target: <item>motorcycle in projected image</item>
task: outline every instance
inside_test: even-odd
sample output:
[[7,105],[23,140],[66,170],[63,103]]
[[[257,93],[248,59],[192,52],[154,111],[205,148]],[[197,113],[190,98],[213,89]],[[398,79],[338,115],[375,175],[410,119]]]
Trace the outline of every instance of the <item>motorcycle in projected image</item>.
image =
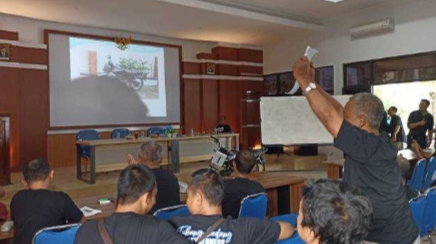
[[147,79],[148,72],[151,68],[149,63],[145,61],[132,59],[120,58],[120,64],[115,65],[112,61],[110,55],[107,57],[108,61],[105,65],[103,69],[104,72],[108,77],[115,78],[127,84],[131,88],[136,91],[140,90],[144,85],[145,80]]

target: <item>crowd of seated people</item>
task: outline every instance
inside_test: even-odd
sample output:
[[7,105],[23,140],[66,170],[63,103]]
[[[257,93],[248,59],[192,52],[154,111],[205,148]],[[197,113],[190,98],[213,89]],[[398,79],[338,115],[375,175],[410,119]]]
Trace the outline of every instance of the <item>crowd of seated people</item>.
[[[131,244],[136,243],[217,243],[273,243],[290,237],[296,232],[290,223],[248,218],[234,219],[230,216],[223,218],[222,205],[225,194],[225,182],[217,172],[208,168],[194,172],[187,191],[187,206],[191,215],[174,217],[168,222],[149,215],[150,211],[155,207],[158,190],[158,182],[152,169],[145,164],[131,164],[121,172],[117,185],[116,211],[110,216],[100,220],[86,220],[81,212],[67,194],[48,190],[55,174],[45,159],[35,159],[23,165],[24,183],[28,189],[20,191],[14,196],[11,205],[12,218],[15,222],[15,235],[13,243],[32,243],[32,239],[36,232],[42,228],[72,223],[83,222],[76,235],[75,244],[96,243],[106,244],[108,239],[113,243]],[[298,231],[305,243],[355,243],[343,240],[362,240],[368,231],[368,219],[371,214],[370,202],[361,192],[344,183],[328,181],[319,181],[306,192],[300,205],[300,216],[298,224]],[[336,211],[328,225],[315,219],[314,216],[327,216],[326,212],[341,205],[340,211]],[[247,153],[243,151],[239,157],[251,159]],[[333,229],[340,230],[340,234],[332,235]],[[338,239],[338,235],[350,236]],[[354,224],[358,220],[361,225]],[[326,240],[336,242],[322,242]]]

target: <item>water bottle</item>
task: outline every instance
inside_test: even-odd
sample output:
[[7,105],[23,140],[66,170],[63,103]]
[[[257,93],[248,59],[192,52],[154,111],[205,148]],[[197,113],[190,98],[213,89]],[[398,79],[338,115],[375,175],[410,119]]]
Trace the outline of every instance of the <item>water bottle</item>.
[[190,130],[190,136],[194,136],[194,131],[192,127]]
[[116,135],[116,139],[119,139],[117,140],[121,139],[121,135],[120,132],[117,132]]

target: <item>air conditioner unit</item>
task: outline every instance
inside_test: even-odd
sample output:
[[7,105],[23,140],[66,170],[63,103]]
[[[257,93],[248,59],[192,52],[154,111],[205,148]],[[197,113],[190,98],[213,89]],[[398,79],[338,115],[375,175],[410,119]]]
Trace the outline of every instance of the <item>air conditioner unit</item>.
[[391,18],[383,20],[373,22],[366,24],[352,27],[350,30],[350,35],[352,39],[352,40],[380,34],[392,32],[394,31],[394,22],[392,18]]

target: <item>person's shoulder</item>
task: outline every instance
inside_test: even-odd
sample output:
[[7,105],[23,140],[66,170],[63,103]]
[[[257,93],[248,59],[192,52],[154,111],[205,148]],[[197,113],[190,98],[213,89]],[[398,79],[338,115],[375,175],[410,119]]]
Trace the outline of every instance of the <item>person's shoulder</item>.
[[250,180],[250,184],[254,185],[252,186],[258,188],[259,189],[263,189],[264,191],[264,188],[262,184],[257,181],[253,180]]

